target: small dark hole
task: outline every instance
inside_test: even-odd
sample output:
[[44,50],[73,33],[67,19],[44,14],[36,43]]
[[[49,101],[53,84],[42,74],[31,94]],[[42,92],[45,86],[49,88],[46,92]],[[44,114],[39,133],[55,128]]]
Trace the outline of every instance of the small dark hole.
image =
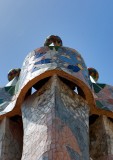
[[14,115],[16,116],[10,117],[10,121],[11,120],[15,122],[19,122],[22,121],[22,117],[18,115]]
[[39,90],[50,78],[51,77],[46,77],[48,78],[45,78],[41,80],[34,85],[33,84],[33,88],[36,90]]
[[92,125],[99,117],[99,115],[96,115],[94,114],[90,116],[89,119],[89,125]]

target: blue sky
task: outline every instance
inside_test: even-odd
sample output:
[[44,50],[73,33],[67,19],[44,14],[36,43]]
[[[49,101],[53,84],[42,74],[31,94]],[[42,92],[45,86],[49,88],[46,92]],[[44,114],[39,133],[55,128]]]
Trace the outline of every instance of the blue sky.
[[45,38],[49,35],[54,34],[60,36],[63,41],[64,46],[70,47],[78,50],[84,59],[86,63],[87,67],[93,67],[98,70],[100,77],[98,81],[100,83],[105,83],[113,85],[113,23],[113,0],[18,0],[0,0],[0,62],[0,86],[4,86],[8,82],[7,78],[7,74],[10,69],[15,68],[21,68],[24,59],[27,54],[31,51],[43,45]]

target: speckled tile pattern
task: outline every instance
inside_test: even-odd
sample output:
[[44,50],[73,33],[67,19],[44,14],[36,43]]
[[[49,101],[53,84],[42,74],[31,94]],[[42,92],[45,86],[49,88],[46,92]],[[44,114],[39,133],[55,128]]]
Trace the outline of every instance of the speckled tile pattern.
[[39,91],[28,97],[22,106],[22,112],[24,132],[23,149],[22,160],[78,160],[89,160],[89,155],[88,122],[89,108],[88,106],[84,99],[83,99],[72,91],[62,82],[56,77],[52,77],[47,84],[42,87]]
[[16,124],[9,119],[8,118],[4,118],[0,124],[0,160],[19,160],[21,159],[22,149],[22,144],[21,133],[20,126],[18,126],[17,122]]

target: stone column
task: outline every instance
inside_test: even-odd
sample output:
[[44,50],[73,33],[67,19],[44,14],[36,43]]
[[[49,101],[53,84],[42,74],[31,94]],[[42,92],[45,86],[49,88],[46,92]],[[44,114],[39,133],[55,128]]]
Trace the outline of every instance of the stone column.
[[89,139],[88,126],[89,112],[89,108],[85,100],[73,91],[66,85],[56,76],[53,76],[40,90],[28,97],[25,101],[22,106],[22,112],[24,132],[24,138],[22,160],[89,160]]
[[22,151],[22,145],[23,147],[22,141],[23,137],[22,136],[22,128],[21,124],[18,123],[8,118],[4,118],[0,123],[0,160],[19,160],[21,159]]
[[90,126],[90,154],[93,160],[113,160],[113,123],[110,119],[105,116],[100,116],[95,122],[95,123]]

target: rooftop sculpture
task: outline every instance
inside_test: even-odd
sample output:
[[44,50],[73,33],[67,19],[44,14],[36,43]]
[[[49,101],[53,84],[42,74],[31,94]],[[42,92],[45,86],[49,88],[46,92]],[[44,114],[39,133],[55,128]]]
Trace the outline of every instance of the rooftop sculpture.
[[[47,37],[44,43],[44,46],[34,50],[28,54],[24,61],[21,69],[13,69],[9,71],[8,76],[9,83],[4,87],[0,89],[0,116],[1,124],[0,128],[1,132],[1,159],[14,160],[33,160],[37,159],[58,160],[62,159],[67,160],[77,159],[88,160],[90,156],[95,160],[103,160],[107,158],[113,158],[113,151],[108,148],[110,148],[107,143],[107,136],[105,136],[105,143],[103,143],[104,148],[99,144],[101,140],[94,140],[94,137],[100,137],[104,134],[108,135],[107,131],[109,127],[110,133],[113,133],[113,126],[112,122],[113,114],[113,86],[106,84],[97,83],[99,75],[95,68],[87,68],[87,67],[81,55],[74,49],[68,47],[64,47],[61,38],[52,34],[51,36]],[[108,128],[101,133],[98,131],[96,132],[94,128],[100,129],[97,127],[101,125],[103,120]],[[112,145],[113,141],[109,134],[110,147]],[[12,142],[13,147],[7,144]],[[100,145],[100,154],[97,149]],[[91,81],[90,77],[92,77],[95,83]],[[36,91],[32,94],[33,87]],[[89,133],[89,123],[91,124]],[[5,143],[7,147],[3,147]],[[110,119],[109,125],[107,124]],[[89,136],[90,138],[90,145],[89,142]],[[89,151],[89,145],[90,147],[90,154]]]

